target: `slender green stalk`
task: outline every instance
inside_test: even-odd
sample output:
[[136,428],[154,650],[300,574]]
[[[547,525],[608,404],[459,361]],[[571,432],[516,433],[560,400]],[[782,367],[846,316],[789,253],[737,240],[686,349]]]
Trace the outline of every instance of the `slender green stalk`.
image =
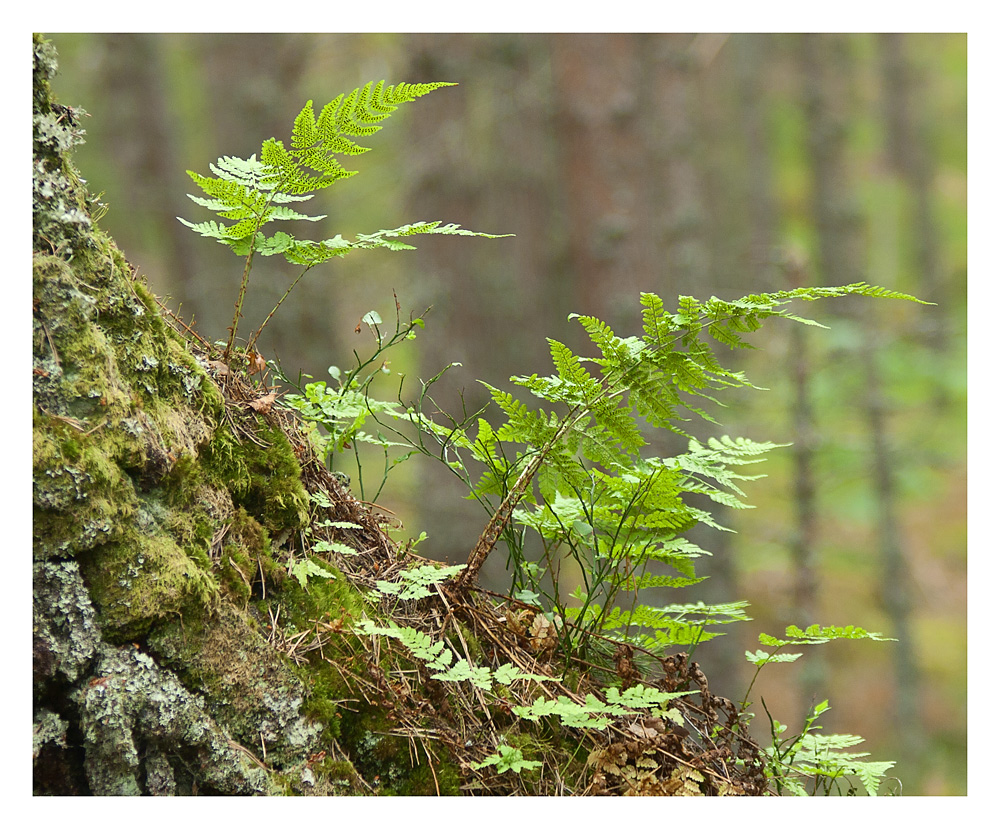
[[234,345],[236,338],[238,322],[242,315],[242,307],[247,291],[254,253],[252,246],[246,258],[239,291],[235,305],[234,318],[229,330],[229,335],[223,355],[224,361],[228,361]]

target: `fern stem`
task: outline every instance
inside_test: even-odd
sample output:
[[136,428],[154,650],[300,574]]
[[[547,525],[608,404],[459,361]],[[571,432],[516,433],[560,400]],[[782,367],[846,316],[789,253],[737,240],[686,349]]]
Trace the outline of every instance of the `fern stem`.
[[223,360],[228,360],[234,345],[236,337],[238,322],[241,317],[242,307],[245,298],[248,285],[254,251],[251,245],[251,249],[247,256],[241,280],[240,288],[235,306],[234,316],[226,346],[223,355]]
[[465,586],[474,581],[483,564],[510,520],[513,512],[525,495],[535,476],[549,452],[569,429],[582,417],[586,415],[586,408],[581,404],[573,408],[565,417],[556,432],[539,450],[522,472],[485,527],[476,545],[470,553],[466,567],[456,580],[456,585]]

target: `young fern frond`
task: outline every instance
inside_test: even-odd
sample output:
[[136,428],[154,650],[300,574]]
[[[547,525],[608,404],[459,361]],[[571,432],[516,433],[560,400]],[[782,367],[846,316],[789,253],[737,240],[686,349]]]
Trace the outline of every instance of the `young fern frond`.
[[312,99],[307,102],[295,119],[289,149],[279,140],[269,139],[262,148],[261,159],[272,168],[279,188],[288,193],[307,193],[328,187],[338,180],[356,175],[356,171],[345,170],[336,156],[356,156],[370,150],[350,139],[372,135],[382,128],[380,122],[389,117],[401,104],[410,102],[439,88],[454,85],[445,83],[385,85],[383,80],[338,96],[323,107],[318,118],[314,114]]
[[268,235],[261,229],[273,221],[320,221],[327,216],[305,214],[286,205],[311,199],[315,193],[357,173],[344,168],[339,158],[359,155],[370,150],[352,139],[373,135],[399,106],[453,83],[389,84],[371,82],[329,102],[316,117],[311,99],[300,111],[293,122],[290,148],[274,137],[262,142],[259,161],[256,153],[247,159],[225,156],[209,166],[214,178],[188,170],[188,174],[207,197],[188,195],[197,204],[212,211],[221,219],[195,223],[179,217],[179,221],[198,233],[226,245],[246,260],[225,355],[233,349],[254,255],[281,255],[290,263],[303,269],[246,345],[249,352],[265,326],[299,280],[313,267],[358,249],[413,250],[402,238],[422,234],[479,236],[499,238],[492,234],[478,233],[438,221],[410,224],[394,229],[359,235],[355,241],[344,240],[340,235],[320,241],[300,240],[284,230]]

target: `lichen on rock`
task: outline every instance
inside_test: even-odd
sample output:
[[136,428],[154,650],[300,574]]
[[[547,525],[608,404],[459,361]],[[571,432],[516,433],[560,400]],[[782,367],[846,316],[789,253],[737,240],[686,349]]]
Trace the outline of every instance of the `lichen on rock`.
[[235,435],[222,393],[180,336],[163,319],[155,299],[90,214],[94,204],[67,153],[82,140],[78,111],[53,102],[48,84],[57,67],[53,46],[36,34],[34,43],[33,472],[33,611],[35,792],[39,794],[270,794],[304,786],[304,793],[325,793],[338,787],[306,766],[330,726],[308,712],[317,709],[311,684],[268,641],[268,631],[248,605],[255,591],[278,591],[283,574],[270,538],[302,530],[309,518],[309,502],[289,439],[250,412],[240,414],[242,435]]
[[[133,648],[100,646],[95,677],[76,692],[86,757],[85,768],[93,795],[137,795],[145,792],[165,794],[192,793],[248,794],[265,792],[268,777],[247,752],[232,742],[206,712],[204,700],[186,690],[176,677],[159,667],[151,657]],[[187,778],[181,785],[186,791],[178,791],[178,776]],[[184,771],[197,769],[196,776]]]

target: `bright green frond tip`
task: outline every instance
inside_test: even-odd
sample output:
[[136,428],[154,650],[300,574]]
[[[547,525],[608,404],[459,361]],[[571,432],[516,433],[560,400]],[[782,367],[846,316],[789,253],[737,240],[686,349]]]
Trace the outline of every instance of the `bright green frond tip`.
[[[314,112],[312,100],[308,101],[294,119],[289,147],[275,137],[264,141],[258,158],[256,154],[247,159],[225,156],[209,166],[214,177],[188,171],[189,176],[210,198],[188,196],[196,203],[238,223],[233,226],[181,221],[196,231],[226,244],[253,236],[270,221],[301,219],[315,221],[326,217],[306,215],[277,205],[310,199],[314,193],[356,173],[343,167],[340,158],[362,154],[371,148],[358,145],[354,139],[374,134],[398,107],[442,87],[455,85],[450,83],[392,84],[371,82],[348,93],[339,95],[323,107],[318,116]],[[254,246],[266,244],[265,236]]]
[[[480,233],[437,221],[422,222],[360,236],[352,243],[338,235],[321,241],[301,240],[286,231],[269,234],[263,229],[273,221],[321,221],[326,215],[308,214],[287,207],[288,203],[309,201],[316,192],[357,173],[344,168],[342,159],[370,151],[355,140],[373,135],[382,128],[382,122],[403,105],[453,83],[390,83],[375,80],[331,100],[317,114],[310,99],[295,116],[288,145],[273,137],[262,142],[260,153],[245,159],[225,155],[209,166],[213,175],[207,176],[188,170],[188,174],[205,196],[189,195],[196,204],[217,214],[215,220],[195,222],[177,218],[192,230],[227,246],[246,261],[226,354],[232,349],[255,252],[265,256],[281,255],[291,264],[304,268],[298,278],[315,266],[358,249],[384,248],[390,250],[414,249],[402,237],[433,234],[497,237],[491,234]],[[274,311],[246,344],[251,347]],[[278,302],[277,309],[297,282],[297,278]]]
[[759,635],[760,644],[772,647],[783,647],[789,645],[822,644],[835,640],[856,639],[865,639],[875,641],[897,641],[889,637],[884,637],[881,633],[871,632],[859,627],[851,625],[842,627],[834,626],[820,626],[815,624],[808,626],[805,630],[793,625],[787,627],[785,631],[786,638],[775,637],[765,633]]

